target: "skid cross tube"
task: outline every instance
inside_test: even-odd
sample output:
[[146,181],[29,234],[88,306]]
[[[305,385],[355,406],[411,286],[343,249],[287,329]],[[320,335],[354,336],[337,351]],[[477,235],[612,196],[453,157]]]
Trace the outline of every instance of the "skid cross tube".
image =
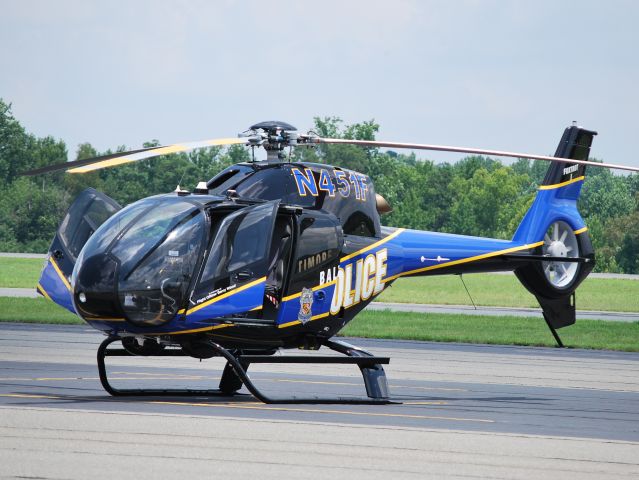
[[[220,389],[207,390],[189,389],[118,389],[112,386],[108,380],[105,362],[106,356],[134,356],[125,349],[108,349],[109,344],[122,339],[116,336],[105,339],[98,349],[97,359],[100,381],[105,390],[113,396],[231,396],[244,385],[255,398],[266,404],[283,404],[287,403],[308,404],[386,404],[390,403],[387,383],[382,364],[389,364],[389,357],[376,357],[363,350],[339,341],[325,341],[326,346],[348,357],[322,356],[296,356],[236,355],[211,340],[206,340],[206,344],[216,353],[227,361],[220,384]],[[368,397],[319,397],[301,398],[297,397],[275,398],[267,396],[258,389],[247,374],[247,369],[251,363],[304,363],[327,364],[357,364],[362,372]],[[156,356],[186,356],[181,350],[167,349]]]

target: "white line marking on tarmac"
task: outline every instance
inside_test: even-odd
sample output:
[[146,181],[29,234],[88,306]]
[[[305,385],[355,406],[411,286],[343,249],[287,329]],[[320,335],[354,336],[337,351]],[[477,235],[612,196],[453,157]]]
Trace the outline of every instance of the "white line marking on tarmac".
[[[239,409],[304,413],[334,414],[336,415],[357,416],[391,418],[402,418],[428,420],[437,420],[482,423],[495,423],[495,420],[484,419],[408,414],[372,412],[365,412],[325,409],[288,407],[274,407],[255,402],[239,404],[227,403],[180,402],[162,401],[149,401],[144,403],[157,405],[186,406],[231,409]],[[29,394],[0,394],[0,397],[66,400],[72,398],[78,400],[91,398],[90,397],[84,397]],[[422,403],[413,403],[416,405],[437,405],[441,403],[435,402],[430,403],[424,402]]]

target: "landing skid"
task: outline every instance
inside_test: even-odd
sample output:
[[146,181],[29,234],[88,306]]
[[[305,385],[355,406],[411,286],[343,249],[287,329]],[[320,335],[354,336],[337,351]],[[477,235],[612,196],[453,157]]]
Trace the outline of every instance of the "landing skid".
[[[100,381],[105,390],[113,396],[232,396],[244,385],[255,398],[266,404],[284,404],[288,403],[305,404],[390,404],[389,391],[383,366],[391,360],[387,357],[376,357],[364,350],[341,341],[329,340],[323,344],[329,348],[345,355],[347,357],[324,356],[280,356],[258,355],[236,355],[212,341],[206,340],[207,345],[220,356],[227,360],[218,389],[205,390],[189,389],[118,389],[112,386],[108,379],[105,362],[106,356],[134,356],[124,348],[108,349],[109,345],[122,339],[114,335],[104,340],[98,349],[97,359]],[[368,397],[322,397],[300,398],[296,397],[278,398],[269,397],[260,391],[249,378],[247,371],[251,363],[345,364],[355,364],[360,368]],[[165,349],[154,356],[186,356],[181,349]]]

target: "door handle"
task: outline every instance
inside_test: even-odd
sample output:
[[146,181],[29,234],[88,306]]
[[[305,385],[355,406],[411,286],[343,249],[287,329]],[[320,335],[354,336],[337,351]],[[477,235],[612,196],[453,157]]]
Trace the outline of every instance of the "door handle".
[[235,274],[236,281],[241,283],[249,280],[253,277],[253,273],[249,271],[240,271]]

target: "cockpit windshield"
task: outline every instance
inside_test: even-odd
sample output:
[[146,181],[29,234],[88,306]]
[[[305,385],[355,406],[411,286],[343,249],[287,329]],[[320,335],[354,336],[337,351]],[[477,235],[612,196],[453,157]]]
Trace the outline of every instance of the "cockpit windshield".
[[121,260],[118,289],[121,304],[129,320],[147,325],[158,325],[172,319],[183,303],[195,269],[202,241],[203,229],[203,220],[200,211],[191,205],[187,208],[178,208],[172,205],[163,212],[161,208],[151,212],[124,235],[112,253]]
[[[195,273],[201,247],[204,243],[205,219],[202,210],[193,203],[169,198],[143,201],[123,209],[108,220],[100,235],[96,235],[85,245],[74,273],[76,280],[75,292],[93,292],[98,285],[102,291],[110,289],[117,293],[120,306],[129,321],[142,325],[160,325],[172,319],[185,302],[188,289]],[[95,263],[98,258],[104,259],[98,275],[95,267],[82,270],[82,263]],[[92,313],[91,302],[87,300],[84,305],[78,305],[85,313],[99,315],[98,311]],[[85,298],[92,298],[88,293]]]
[[139,264],[169,236],[173,236],[175,232],[169,232],[192,213],[199,211],[193,204],[179,202],[166,205],[160,204],[148,209],[143,216],[137,218],[133,225],[128,228],[112,249],[111,253],[120,260],[120,279],[127,278],[135,267]]

